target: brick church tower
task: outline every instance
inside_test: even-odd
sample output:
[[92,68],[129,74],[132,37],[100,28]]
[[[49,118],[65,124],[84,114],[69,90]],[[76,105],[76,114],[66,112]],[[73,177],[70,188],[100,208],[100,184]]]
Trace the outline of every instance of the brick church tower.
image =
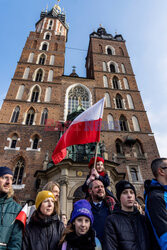
[[101,27],[90,35],[90,39],[86,61],[87,77],[79,77],[73,68],[73,73],[68,76],[64,75],[65,44],[67,40],[68,28],[65,15],[57,4],[48,12],[41,12],[40,20],[36,24],[36,30],[29,35],[17,66],[8,91],[0,112],[0,133],[1,137],[0,154],[0,165],[8,165],[14,172],[14,190],[22,202],[34,200],[37,191],[41,189],[48,181],[53,180],[59,182],[61,189],[61,205],[63,213],[70,213],[73,201],[83,196],[81,186],[88,173],[87,165],[90,158],[94,153],[94,145],[81,145],[69,147],[67,157],[62,162],[55,166],[51,160],[51,156],[56,144],[60,137],[67,121],[71,119],[106,95],[106,99],[101,136],[101,143],[97,153],[105,158],[105,166],[111,181],[111,188],[115,191],[114,186],[117,181],[124,178],[130,180],[136,186],[138,197],[142,203],[143,183],[146,178],[151,178],[150,164],[153,159],[159,156],[157,148],[142,101],[137,85],[123,37],[119,35],[113,36],[107,33],[105,29]]

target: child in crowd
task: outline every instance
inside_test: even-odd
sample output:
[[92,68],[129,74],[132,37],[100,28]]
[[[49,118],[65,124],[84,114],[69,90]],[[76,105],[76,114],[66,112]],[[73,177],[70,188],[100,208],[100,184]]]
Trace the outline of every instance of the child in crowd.
[[96,163],[96,167],[94,168],[95,157],[91,158],[89,163],[88,166],[90,170],[89,175],[87,177],[85,182],[82,187],[82,191],[86,193],[86,199],[89,195],[88,190],[89,183],[94,180],[96,179],[101,181],[103,184],[106,190],[106,194],[113,197],[113,196],[112,192],[107,189],[106,188],[110,185],[110,181],[107,172],[105,171],[104,164],[104,159],[101,157],[97,157]]
[[61,240],[60,241],[60,245],[62,245],[62,250],[102,250],[101,245],[99,241],[95,236],[95,232],[92,228],[93,220],[93,215],[91,211],[91,207],[90,203],[86,200],[82,199],[82,200],[77,201],[74,205],[73,211],[72,212],[70,221],[65,230]]

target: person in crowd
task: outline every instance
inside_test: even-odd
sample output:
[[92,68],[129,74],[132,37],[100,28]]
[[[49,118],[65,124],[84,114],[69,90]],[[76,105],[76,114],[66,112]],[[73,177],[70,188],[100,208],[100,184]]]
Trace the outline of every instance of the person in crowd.
[[55,209],[56,213],[60,216],[60,203],[59,199],[60,191],[60,186],[57,182],[53,181],[49,181],[42,189],[43,190],[47,190],[52,192],[55,198]]
[[67,222],[67,215],[65,214],[61,214],[61,221],[63,222],[65,229],[67,225],[68,220]]
[[95,157],[94,157],[92,158],[91,158],[89,163],[88,166],[90,170],[88,175],[87,176],[86,180],[82,187],[82,191],[86,193],[86,198],[90,197],[89,196],[88,187],[89,189],[89,183],[96,179],[96,180],[100,180],[103,184],[106,190],[107,194],[108,195],[113,196],[113,193],[109,190],[107,188],[110,184],[109,176],[105,170],[104,165],[104,159],[101,157],[97,157],[96,163],[96,167],[94,168]]
[[92,228],[93,220],[93,215],[91,211],[91,207],[90,203],[86,200],[83,199],[76,202],[75,202],[73,210],[71,214],[71,218],[70,221],[65,230],[61,240],[60,239],[61,249],[64,250],[102,250],[101,245],[99,241],[95,236],[95,232]]
[[105,222],[107,216],[111,214],[113,209],[114,209],[115,201],[111,196],[106,196],[104,185],[100,180],[93,180],[89,185],[90,203],[92,208],[91,208],[94,218],[93,227],[96,232],[96,234],[101,243],[103,242],[103,238]]
[[123,180],[116,184],[116,192],[117,198],[120,203],[115,205],[113,213],[108,217],[106,222],[104,236],[104,246],[103,244],[105,250],[134,250],[151,250],[149,236],[145,218],[134,206],[136,195],[136,191],[134,186],[127,181]]
[[35,203],[36,209],[33,214],[28,225],[26,227],[23,240],[23,250],[54,250],[58,249],[58,244],[61,237],[64,229],[64,225],[63,224],[59,219],[57,214],[56,213],[54,208],[55,198],[52,192],[44,190],[40,192],[37,195]]
[[151,164],[151,166],[152,172],[155,178],[155,179],[150,180],[146,180],[144,185],[145,187],[145,213],[149,222],[150,227],[151,241],[153,242],[154,250],[160,249],[165,250],[167,250],[167,158],[158,158],[154,160],[153,160]]
[[[58,216],[60,216],[60,202],[59,200],[60,188],[59,184],[56,182],[50,181],[41,189],[44,190],[51,191],[53,194],[55,198],[55,211]],[[33,206],[29,207],[29,212],[27,220],[27,225],[30,221],[31,217],[34,212],[36,208],[35,205],[31,205]]]
[[143,210],[141,206],[137,200],[134,202],[134,205],[138,210],[141,214],[143,214]]
[[3,166],[1,167],[0,168],[0,249],[12,249],[19,250],[21,249],[22,241],[22,225],[16,220],[15,220],[18,214],[21,210],[21,206],[17,203],[14,201],[12,197],[14,193],[12,187],[13,177],[13,173],[10,168],[6,167],[7,166]]

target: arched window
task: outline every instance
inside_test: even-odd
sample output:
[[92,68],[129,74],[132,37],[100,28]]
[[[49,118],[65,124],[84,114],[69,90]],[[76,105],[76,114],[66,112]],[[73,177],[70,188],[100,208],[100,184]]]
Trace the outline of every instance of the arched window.
[[142,145],[137,139],[136,142],[134,145],[134,150],[136,154],[137,157],[143,157],[144,155],[144,153]]
[[26,67],[23,75],[23,79],[28,79],[29,74],[30,70],[30,68],[28,66],[27,69]]
[[123,107],[123,100],[121,95],[117,94],[116,97],[116,108],[121,109],[123,109],[124,105]]
[[99,52],[102,53],[103,53],[102,45],[100,43],[99,45]]
[[115,89],[119,89],[119,81],[117,77],[115,75],[112,80],[113,84],[113,88]]
[[126,73],[126,70],[124,64],[121,64],[122,73]]
[[14,170],[14,174],[13,179],[14,177],[13,184],[16,185],[21,185],[22,183],[23,175],[25,166],[25,162],[23,158],[21,157],[16,164]]
[[111,104],[110,97],[109,93],[105,93],[106,102],[104,103],[106,103],[106,107],[111,107]]
[[129,89],[129,84],[127,78],[123,78],[124,85],[125,89]]
[[42,50],[46,51],[48,46],[47,45],[45,42],[42,46]]
[[136,169],[135,168],[131,168],[130,171],[131,176],[132,180],[132,182],[136,182],[140,179],[138,179],[138,174]]
[[16,96],[16,98],[17,100],[21,100],[24,92],[24,89],[25,87],[24,84],[20,85]]
[[18,139],[18,135],[16,134],[14,134],[11,139],[10,149],[11,148],[13,149],[16,148],[17,141]]
[[36,134],[33,139],[32,148],[33,149],[37,149],[38,148],[39,138]]
[[107,49],[107,53],[108,55],[112,55],[112,51],[111,48],[108,47]]
[[45,125],[48,117],[48,110],[49,109],[45,108],[42,113],[41,120],[41,125]]
[[52,89],[51,87],[47,87],[46,90],[45,94],[45,98],[44,101],[46,102],[50,102],[51,97],[51,93]]
[[115,67],[111,62],[110,67],[110,71],[111,73],[115,73],[116,72]]
[[134,131],[140,131],[140,128],[138,120],[136,116],[132,116],[132,121],[134,129]]
[[36,49],[37,45],[37,40],[34,40],[33,43],[32,48],[35,49]]
[[50,65],[54,65],[55,57],[54,55],[51,55],[50,60]]
[[84,87],[80,86],[76,86],[70,90],[68,94],[68,113],[71,113],[76,110],[79,105],[79,101],[80,101],[84,109],[88,109],[90,106],[89,94],[87,90]]
[[123,115],[121,115],[119,120],[120,126],[120,130],[123,131],[128,131],[129,129],[128,130],[128,125],[126,117]]
[[131,95],[128,94],[127,97],[129,109],[134,109],[134,105],[133,102]]
[[31,102],[37,102],[38,100],[39,94],[40,90],[39,92],[39,88],[40,87],[36,86],[35,87],[33,90],[31,98]]
[[48,29],[51,30],[52,28],[53,22],[54,21],[50,20],[48,25]]
[[16,123],[18,119],[20,111],[20,107],[18,106],[17,106],[14,111],[11,119],[11,123]]
[[40,82],[42,81],[43,72],[42,69],[39,69],[36,74],[36,76],[35,81]]
[[55,43],[55,51],[59,50],[58,49],[58,45],[59,44]]
[[107,71],[107,66],[106,62],[103,62],[103,71]]
[[26,125],[33,125],[34,120],[35,112],[33,108],[30,108],[27,114],[26,123]]
[[45,63],[46,58],[45,54],[42,54],[39,59],[39,64],[44,65]]
[[120,46],[119,49],[119,54],[123,56],[124,56],[124,53],[122,48]]
[[50,34],[48,32],[45,37],[46,40],[50,40]]
[[53,80],[53,70],[49,70],[48,79],[49,82],[52,82]]
[[108,127],[109,130],[114,130],[114,120],[112,115],[110,113],[107,117]]
[[108,88],[108,81],[107,76],[103,76],[103,81],[104,87]]
[[33,62],[34,53],[30,53],[29,55],[28,62],[31,63]]
[[117,139],[115,143],[116,151],[117,154],[120,155],[124,155],[123,148],[123,144],[121,140]]

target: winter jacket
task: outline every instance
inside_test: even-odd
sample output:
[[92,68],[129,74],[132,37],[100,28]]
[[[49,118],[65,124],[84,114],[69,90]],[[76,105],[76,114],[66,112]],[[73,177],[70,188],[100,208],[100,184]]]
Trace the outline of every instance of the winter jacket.
[[21,210],[21,206],[17,203],[10,197],[9,199],[7,194],[1,195],[0,200],[0,250],[3,249],[21,250],[22,240],[22,228],[21,224],[17,221],[15,221],[15,219],[20,211]]
[[92,226],[96,232],[96,235],[97,237],[100,241],[102,244],[103,238],[105,222],[105,221],[107,217],[107,216],[111,214],[113,209],[114,209],[115,201],[112,197],[108,196],[104,198],[100,207],[95,206],[93,202],[91,201],[90,203],[92,207],[91,209],[94,217],[94,221]]
[[146,224],[146,220],[144,216],[140,214],[138,210],[136,209],[132,212],[126,212],[122,210],[121,209],[119,205],[115,205],[115,207],[113,213],[107,218],[104,233],[104,249],[107,250],[149,250],[150,248],[148,230]]
[[77,236],[75,232],[70,232],[70,233],[66,235],[65,240],[61,249],[64,250],[102,250],[101,245],[99,241],[95,236],[95,233],[93,229],[91,227],[88,232],[84,235],[80,236]]
[[147,217],[150,224],[150,227],[151,241],[153,244],[154,250],[158,250],[159,249],[163,250],[167,250],[167,185],[165,186],[161,185],[157,180],[153,179],[152,181],[150,180],[145,181],[145,185],[144,183],[145,189],[145,212]]
[[[99,172],[99,177],[98,179],[96,178],[98,180],[100,180],[103,184],[105,188],[107,195],[108,195],[114,198],[115,199],[112,192],[106,188],[110,185],[110,181],[107,173],[100,175],[100,174]],[[90,175],[87,175],[86,181],[85,182],[82,186],[82,190],[85,194],[86,192],[86,196],[85,198],[89,197],[88,189],[87,180],[89,179]],[[103,171],[102,173],[104,173]]]
[[61,238],[64,227],[63,223],[58,219],[58,215],[53,215],[41,218],[40,219],[39,212],[35,211],[32,216],[29,223],[26,227],[26,228],[23,240],[23,250],[54,250],[58,249],[58,245],[60,238]]

